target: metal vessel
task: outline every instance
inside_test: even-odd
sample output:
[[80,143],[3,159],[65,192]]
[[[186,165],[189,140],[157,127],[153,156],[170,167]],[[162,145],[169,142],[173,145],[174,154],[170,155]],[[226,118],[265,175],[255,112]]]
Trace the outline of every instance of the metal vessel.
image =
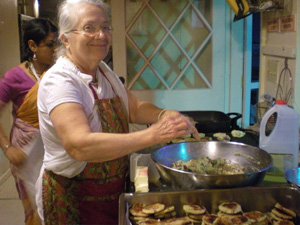
[[[151,156],[163,180],[175,190],[192,190],[202,188],[225,188],[251,186],[259,184],[263,179],[267,170],[272,166],[272,156],[263,150],[252,146],[235,142],[207,141],[202,141],[200,142],[184,142],[165,146],[152,153]],[[233,163],[243,166],[245,170],[244,174],[221,175],[212,175],[189,172],[172,168],[173,163],[179,160],[187,161],[193,159],[203,158],[204,157],[208,157],[211,159],[223,158],[229,160]]]

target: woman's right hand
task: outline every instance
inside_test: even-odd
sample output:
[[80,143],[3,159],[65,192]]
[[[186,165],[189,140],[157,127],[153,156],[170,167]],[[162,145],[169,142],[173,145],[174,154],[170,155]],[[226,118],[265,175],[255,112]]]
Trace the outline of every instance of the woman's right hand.
[[22,149],[16,146],[12,145],[6,150],[5,154],[7,158],[8,158],[11,163],[17,167],[20,167],[24,162],[27,156],[22,150]]
[[167,111],[163,113],[163,114],[158,121],[150,126],[149,129],[152,129],[152,133],[155,140],[156,144],[163,143],[167,143],[174,139],[179,137],[183,137],[189,134],[193,134],[196,139],[199,139],[199,134],[192,121],[187,117],[175,110],[167,110]]

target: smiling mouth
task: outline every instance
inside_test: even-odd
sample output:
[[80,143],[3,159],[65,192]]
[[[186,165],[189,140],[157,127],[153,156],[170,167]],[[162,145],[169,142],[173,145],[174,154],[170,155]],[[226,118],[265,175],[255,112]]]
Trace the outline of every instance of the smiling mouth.
[[91,44],[92,46],[101,47],[106,47],[107,45],[107,43],[94,43],[96,44]]
[[107,46],[108,45],[92,45],[93,47],[100,48],[105,48],[106,50]]

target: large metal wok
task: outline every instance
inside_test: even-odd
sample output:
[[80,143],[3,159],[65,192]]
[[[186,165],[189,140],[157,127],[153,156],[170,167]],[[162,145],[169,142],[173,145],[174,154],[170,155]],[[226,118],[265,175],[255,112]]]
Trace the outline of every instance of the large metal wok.
[[[173,190],[190,190],[202,188],[225,188],[236,187],[253,186],[259,184],[263,179],[267,170],[272,166],[272,156],[263,150],[252,146],[235,142],[203,141],[205,142],[186,142],[168,145],[161,148],[152,153],[151,156],[164,182],[172,186]],[[233,163],[241,165],[245,168],[245,174],[221,175],[212,175],[195,173],[171,168],[173,163],[179,160],[187,161],[191,159],[196,159],[208,156],[211,159],[223,158],[229,160]]]
[[195,125],[198,131],[198,132],[205,133],[227,132],[229,132],[234,129],[238,129],[237,121],[243,116],[239,113],[233,113],[235,112],[225,114],[224,112],[218,111],[182,111],[181,113],[190,117],[196,122],[197,122]]

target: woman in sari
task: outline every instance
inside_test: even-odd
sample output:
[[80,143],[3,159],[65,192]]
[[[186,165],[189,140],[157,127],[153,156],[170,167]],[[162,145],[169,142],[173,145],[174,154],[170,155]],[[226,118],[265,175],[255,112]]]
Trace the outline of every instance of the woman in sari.
[[37,108],[37,92],[39,82],[43,74],[54,62],[54,52],[57,40],[57,27],[47,20],[43,19],[34,19],[27,22],[24,27],[22,42],[23,50],[22,63],[6,72],[0,82],[0,110],[4,110],[3,109],[7,103],[12,102],[12,107],[13,124],[9,138],[0,123],[0,146],[10,162],[12,174],[15,180],[17,190],[24,209],[25,217],[25,223],[30,225],[41,224],[36,208],[34,188],[41,166],[44,153],[43,145],[39,131],[39,126]]

